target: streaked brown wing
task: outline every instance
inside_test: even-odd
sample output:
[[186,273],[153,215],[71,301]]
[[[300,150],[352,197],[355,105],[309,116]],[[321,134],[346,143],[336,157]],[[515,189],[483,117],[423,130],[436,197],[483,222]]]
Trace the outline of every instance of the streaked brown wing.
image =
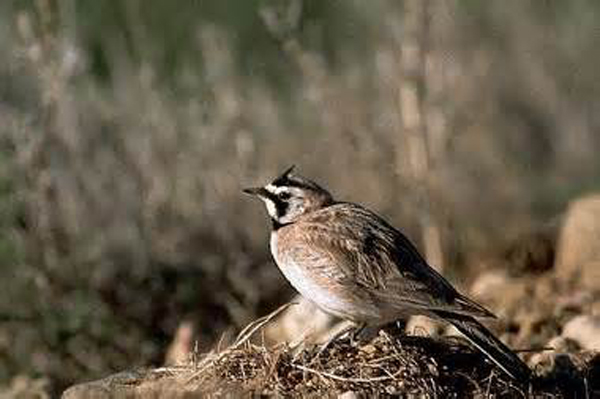
[[321,271],[327,275],[332,284],[355,289],[361,291],[362,296],[372,301],[401,309],[407,307],[426,310],[430,308],[479,316],[491,316],[490,312],[457,292],[448,281],[428,265],[411,242],[401,233],[371,211],[354,204],[342,203],[332,206],[304,221],[298,227],[303,233],[294,238],[303,242],[294,249],[295,257],[317,257],[321,259]]

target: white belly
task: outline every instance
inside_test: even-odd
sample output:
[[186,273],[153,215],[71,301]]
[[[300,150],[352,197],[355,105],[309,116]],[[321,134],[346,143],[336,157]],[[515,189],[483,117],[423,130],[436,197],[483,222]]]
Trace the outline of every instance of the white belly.
[[270,243],[272,254],[278,266],[286,278],[299,293],[305,298],[310,300],[323,310],[338,317],[353,319],[356,317],[355,312],[355,307],[346,300],[335,295],[305,271],[302,266],[288,260],[279,259],[277,248],[277,237],[275,233],[272,233]]

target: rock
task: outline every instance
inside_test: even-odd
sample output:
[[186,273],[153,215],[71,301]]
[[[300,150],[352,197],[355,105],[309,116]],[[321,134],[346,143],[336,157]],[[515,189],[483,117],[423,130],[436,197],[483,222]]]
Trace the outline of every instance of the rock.
[[445,325],[437,321],[427,317],[423,316],[411,316],[406,325],[405,331],[409,334],[414,335],[435,337],[441,335],[445,326]]
[[357,399],[360,397],[356,392],[352,391],[347,391],[337,396],[338,399]]
[[598,260],[594,260],[582,265],[581,269],[580,280],[583,286],[593,291],[600,291],[600,259]]
[[6,399],[13,398],[37,398],[42,399],[50,397],[50,382],[44,378],[34,378],[24,375],[17,375],[11,379],[9,386],[5,387],[0,385],[0,398]]
[[135,399],[136,398],[159,398],[163,397],[174,398],[180,398],[189,397],[191,391],[183,389],[183,385],[177,381],[177,368],[159,368],[161,369],[128,371],[109,376],[100,380],[74,385],[65,391],[62,396],[63,399],[94,399],[125,398]]
[[535,353],[531,356],[528,362],[529,366],[546,374],[551,370],[555,368],[557,364],[559,365],[565,362],[565,357],[568,357],[568,354],[577,352],[580,348],[577,343],[567,338],[560,336],[556,336],[548,341],[548,342],[544,347],[549,349]]
[[377,347],[376,347],[372,344],[369,343],[361,347],[360,346],[360,351],[370,355],[374,355],[377,351]]
[[541,274],[550,270],[554,265],[557,237],[560,224],[553,221],[516,236],[508,242],[502,252],[503,262],[509,270],[510,276],[517,276]]
[[594,316],[600,316],[600,300],[596,300],[591,303],[589,307],[589,311],[588,313]]
[[561,353],[575,353],[581,350],[581,346],[575,341],[565,337],[561,336],[556,336],[548,341],[545,347],[550,348],[556,353],[560,352]]
[[190,321],[183,321],[178,327],[176,331],[175,336],[168,348],[165,357],[165,365],[169,366],[176,365],[180,365],[189,363],[191,354],[193,349],[195,332],[193,323]]
[[597,300],[595,295],[593,295],[590,291],[580,290],[573,290],[572,292],[568,292],[564,295],[557,298],[556,302],[555,315],[559,316],[570,313],[571,315],[576,314],[595,314],[595,305],[600,311],[600,300]]
[[485,301],[492,301],[496,299],[497,293],[509,284],[510,277],[504,272],[499,270],[495,270],[480,274],[473,283],[470,291],[473,296]]
[[470,291],[473,298],[495,314],[503,325],[500,329],[508,334],[503,337],[513,345],[520,346],[527,345],[532,342],[539,344],[560,333],[553,319],[557,305],[561,297],[553,274],[548,273],[536,276],[510,277],[505,270],[495,270],[483,273],[473,282]]
[[582,348],[589,350],[600,350],[600,316],[580,315],[575,317],[566,323],[563,329],[562,336],[577,342]]
[[600,194],[595,194],[576,200],[570,204],[559,236],[555,268],[558,277],[567,282],[580,282],[585,288],[598,289],[600,285],[600,240]]
[[470,292],[474,299],[480,302],[499,316],[503,316],[512,309],[523,301],[527,297],[528,285],[526,279],[510,277],[504,270],[494,270],[483,273],[477,277],[471,286]]
[[295,342],[305,339],[310,343],[316,343],[323,342],[328,333],[337,322],[335,318],[323,312],[315,305],[310,301],[298,295],[291,301],[297,303],[291,306],[278,317],[265,327],[265,338],[271,342]]

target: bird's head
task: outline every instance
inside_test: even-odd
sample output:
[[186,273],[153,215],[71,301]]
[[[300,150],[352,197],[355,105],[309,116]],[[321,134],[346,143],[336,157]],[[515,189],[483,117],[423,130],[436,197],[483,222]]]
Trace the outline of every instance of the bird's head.
[[334,200],[329,192],[314,182],[293,173],[294,165],[270,183],[263,187],[248,188],[243,190],[246,194],[255,196],[259,198],[265,203],[267,211],[275,227],[293,223],[299,218],[304,215],[332,204]]

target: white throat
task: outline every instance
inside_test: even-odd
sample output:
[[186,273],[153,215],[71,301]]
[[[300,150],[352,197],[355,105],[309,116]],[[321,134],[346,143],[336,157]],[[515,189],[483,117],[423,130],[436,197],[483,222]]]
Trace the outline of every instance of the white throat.
[[277,210],[274,202],[268,199],[264,199],[265,204],[269,215],[272,219],[278,219]]

